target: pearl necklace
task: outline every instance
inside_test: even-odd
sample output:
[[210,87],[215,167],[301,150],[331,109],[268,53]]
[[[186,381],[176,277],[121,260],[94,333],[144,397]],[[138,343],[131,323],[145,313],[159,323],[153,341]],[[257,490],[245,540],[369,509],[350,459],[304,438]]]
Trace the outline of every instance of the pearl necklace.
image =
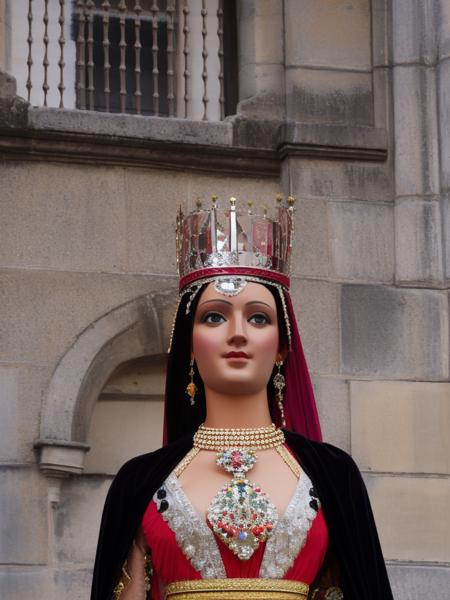
[[206,450],[212,450],[222,452],[231,447],[255,450],[263,450],[277,447],[283,445],[285,440],[283,431],[273,424],[267,427],[253,428],[242,428],[234,429],[212,428],[206,427],[202,423],[194,436],[193,444],[195,448]]

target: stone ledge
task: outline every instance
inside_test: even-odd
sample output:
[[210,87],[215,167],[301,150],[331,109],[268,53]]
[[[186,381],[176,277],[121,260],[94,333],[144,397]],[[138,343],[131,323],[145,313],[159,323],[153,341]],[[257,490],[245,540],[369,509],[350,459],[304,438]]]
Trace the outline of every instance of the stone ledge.
[[228,121],[217,122],[195,121],[186,119],[143,116],[50,108],[37,108],[31,107],[28,112],[28,123],[30,128],[35,131],[60,131],[99,136],[109,136],[147,140],[184,143],[199,145],[225,146],[232,146],[232,123]]
[[238,115],[221,122],[208,122],[180,119],[103,113],[86,111],[30,107],[24,100],[10,96],[0,100],[0,160],[68,162],[82,164],[97,162],[105,165],[202,171],[261,177],[279,177],[282,161],[288,156],[359,161],[385,161],[387,157],[387,136],[385,131],[369,127],[350,127],[315,124],[289,123],[280,120],[248,119]]
[[334,158],[385,161],[387,157],[388,140],[386,130],[372,127],[360,126],[331,125],[291,122],[284,125],[282,136],[283,140],[278,149],[282,159],[285,155],[304,156],[314,156],[326,158]]
[[280,162],[275,151],[256,148],[234,148],[230,146],[211,145],[110,135],[99,135],[92,133],[67,132],[63,129],[55,130],[20,128],[2,128],[0,123],[0,160],[29,161],[48,161],[62,163],[92,164],[97,163],[103,166],[114,166],[184,170],[188,169],[208,173],[215,172],[224,174],[253,176],[268,178],[279,177]]

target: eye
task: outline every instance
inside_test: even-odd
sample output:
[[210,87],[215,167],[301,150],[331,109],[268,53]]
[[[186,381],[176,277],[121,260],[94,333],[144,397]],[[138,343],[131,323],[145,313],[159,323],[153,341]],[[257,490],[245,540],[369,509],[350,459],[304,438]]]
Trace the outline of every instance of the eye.
[[225,318],[220,313],[214,312],[207,312],[202,318],[201,322],[204,323],[214,324],[216,325],[225,322]]
[[263,313],[255,313],[257,314],[253,314],[249,319],[249,323],[250,322],[256,325],[261,325],[270,324],[271,322],[270,318],[265,314]]

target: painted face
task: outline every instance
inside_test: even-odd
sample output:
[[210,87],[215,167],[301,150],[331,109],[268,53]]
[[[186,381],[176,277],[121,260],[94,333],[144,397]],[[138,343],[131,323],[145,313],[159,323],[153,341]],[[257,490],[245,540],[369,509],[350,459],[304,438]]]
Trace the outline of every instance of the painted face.
[[245,288],[236,296],[226,296],[218,292],[212,282],[205,288],[198,302],[193,327],[193,354],[201,377],[205,386],[218,392],[236,395],[252,394],[264,389],[268,382],[279,353],[279,333],[276,304],[273,295],[265,286],[249,281]]

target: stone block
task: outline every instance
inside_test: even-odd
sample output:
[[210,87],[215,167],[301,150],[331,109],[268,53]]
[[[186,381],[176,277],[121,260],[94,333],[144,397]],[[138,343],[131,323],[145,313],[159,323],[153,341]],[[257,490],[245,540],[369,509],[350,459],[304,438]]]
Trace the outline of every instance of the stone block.
[[[390,67],[375,67],[373,70],[373,85],[374,107],[374,123],[376,128],[382,128],[387,132],[393,133],[392,116],[392,75]],[[388,160],[392,160],[390,154],[388,156]]]
[[287,115],[289,119],[310,123],[346,124],[359,125],[374,125],[373,104],[372,79],[371,74],[363,72],[340,71],[321,68],[315,69],[298,67],[286,70],[286,99]]
[[[281,0],[261,0],[257,2],[251,2],[239,3],[238,27],[239,31],[239,65],[243,66],[251,64],[283,64],[284,60],[283,51],[283,8]],[[246,97],[240,89],[240,97]]]
[[187,205],[191,208],[193,208],[197,199],[202,199],[206,207],[211,205],[211,195],[216,194],[219,198],[219,202],[221,206],[226,206],[231,196],[237,197],[239,207],[243,205],[249,200],[253,200],[255,210],[261,210],[263,205],[270,207],[274,206],[276,196],[280,191],[280,183],[279,179],[263,178],[254,179],[241,177],[223,177],[215,175],[194,175],[190,181],[188,189],[184,196],[187,200]]
[[36,458],[33,448],[33,442],[39,435],[39,426],[42,396],[43,392],[46,388],[51,375],[51,369],[47,367],[42,367],[30,365],[0,365],[0,453],[1,461],[10,463],[17,462],[26,462],[35,463]]
[[400,283],[412,283],[437,285],[441,284],[443,277],[443,250],[441,208],[439,201],[435,200],[422,200],[418,198],[410,198],[404,197],[397,200],[395,207],[395,226],[396,230],[395,241],[395,262],[396,280]]
[[369,70],[371,66],[371,49],[370,45],[371,35],[370,2],[366,0],[352,0],[345,3],[338,3],[327,0],[303,0],[300,9],[297,0],[289,0],[285,2],[286,46],[286,66],[322,66],[338,68]]
[[[450,60],[446,60],[437,66],[438,103],[440,136],[439,134],[440,154],[440,179],[442,191],[450,192],[450,137],[447,132],[450,131]],[[450,54],[450,38],[449,40],[449,56]]]
[[38,271],[0,270],[0,336],[3,341],[0,351],[0,361],[13,362],[34,362],[39,365],[54,365],[55,361],[72,345],[78,335],[96,320],[118,306],[153,291],[168,289],[173,289],[176,281],[169,278],[119,275],[95,273],[75,273],[51,271]]
[[7,48],[6,44],[7,36],[6,11],[6,0],[0,0],[0,69],[6,69],[7,64],[7,56],[6,52]]
[[292,278],[291,283],[291,294],[297,316],[299,329],[307,361],[311,372],[318,375],[336,374],[338,370],[339,353],[338,330],[338,309],[337,304],[338,286],[332,283],[316,280],[311,280]]
[[446,280],[450,280],[450,194],[446,194],[441,197],[441,214],[443,237],[443,261],[444,277]]
[[90,476],[80,476],[80,477],[64,480],[62,485],[60,502],[54,513],[54,549],[57,562],[60,566],[69,565],[78,567],[82,565],[93,565],[97,543],[102,511],[106,495],[111,482],[111,478]]
[[317,123],[306,123],[289,121],[283,124],[280,141],[284,143],[296,145],[329,146],[338,149],[345,149],[379,151],[387,151],[388,147],[387,130],[368,126],[344,125]]
[[[8,600],[23,600],[24,598],[31,597],[39,599],[48,599],[53,598],[53,586],[51,570],[44,566],[39,566],[27,567],[22,565],[15,567],[8,567],[2,566],[0,569],[0,588],[2,591],[2,597]],[[60,598],[65,600],[65,596],[61,596]]]
[[296,204],[296,210],[294,214],[295,224],[295,237],[291,262],[292,276],[302,276],[327,277],[330,272],[330,263],[331,263],[329,238],[330,234],[328,202],[322,198],[310,199],[304,199],[300,197]]
[[[391,42],[389,32],[390,7],[389,0],[372,0],[371,5],[372,37],[372,64],[374,68],[379,67],[389,67],[390,51]],[[376,89],[376,85],[373,87]]]
[[436,110],[436,85],[434,68],[419,66],[399,66],[394,69],[393,78],[395,130],[395,183],[397,196],[404,196],[437,194],[439,190],[439,165],[437,119]]
[[316,197],[330,198],[334,200],[391,201],[393,197],[392,166],[388,163],[366,163],[346,161],[334,161],[297,158],[289,159],[291,187],[292,192],[297,198]]
[[[285,72],[283,65],[276,63],[266,63],[258,64],[251,63],[241,65],[238,74],[239,80],[240,102],[238,106],[237,113],[252,116],[256,119],[262,113],[268,118],[269,113],[274,118],[280,118],[279,112],[283,109],[282,104],[284,97],[281,91],[284,85]],[[253,97],[253,104],[264,104],[257,113],[257,106],[255,106],[250,114],[245,100]]]
[[226,146],[231,144],[232,127],[230,122],[204,122],[181,118],[149,118],[145,116],[75,110],[62,110],[58,108],[32,108],[29,113],[29,124],[31,128],[38,130],[51,130],[99,135],[135,138],[159,141],[186,142],[193,144]]
[[184,173],[172,172],[163,172],[154,170],[128,169],[126,173],[127,197],[127,271],[154,274],[164,273],[174,275],[177,271],[176,265],[175,242],[175,217],[179,204],[186,200],[186,192],[192,185],[190,176]]
[[3,466],[0,469],[0,541],[0,561],[3,565],[14,564],[28,565],[46,563],[48,550],[47,537],[47,489],[45,479],[38,473],[37,468],[15,468]]
[[447,0],[436,0],[437,26],[438,43],[439,59],[444,60],[450,56],[450,6]]
[[53,574],[53,578],[54,584],[53,588],[56,593],[56,597],[61,600],[78,600],[82,598],[89,598],[91,589],[92,577],[92,568],[77,569],[69,566],[67,568],[56,569]]
[[450,383],[391,381],[350,381],[351,428],[352,455],[362,469],[372,471],[407,473],[429,473],[450,475],[450,440],[448,433],[450,426]]
[[395,64],[427,63],[432,64],[436,58],[437,47],[436,40],[435,21],[437,14],[437,7],[435,2],[429,3],[418,0],[396,0],[392,5],[392,24],[393,58]]
[[442,600],[444,590],[450,589],[450,569],[448,566],[418,565],[404,565],[388,564],[388,572],[392,589],[395,600],[411,600],[422,597],[428,600]]
[[135,456],[158,449],[162,446],[162,438],[164,405],[162,397],[145,400],[131,397],[121,400],[99,400],[96,404],[92,415],[90,430],[87,442],[91,448],[85,459],[85,473],[115,474],[123,463]]
[[345,202],[330,202],[330,239],[336,277],[347,279],[360,279],[368,281],[392,282],[394,273],[394,222],[392,205],[384,204]]
[[312,379],[319,417],[324,441],[339,447],[350,453],[350,412],[348,388],[348,381],[327,377],[312,376]]
[[[16,82],[15,78],[11,75],[5,72],[0,70],[0,98],[13,98],[16,94]],[[1,40],[2,36],[0,34],[0,68],[2,63],[1,61],[2,57],[2,44]],[[0,32],[1,34],[2,25],[1,18],[0,21]]]
[[3,164],[1,168],[2,192],[0,203],[2,214],[0,242],[0,264],[9,267],[24,267],[69,270],[83,270],[124,271],[126,267],[126,189],[123,169],[69,165],[24,162]]
[[450,559],[450,521],[448,517],[448,508],[450,500],[450,478],[366,475],[365,478],[385,559],[387,560],[448,563]]
[[410,378],[429,380],[449,378],[449,363],[448,302],[444,292],[425,290],[407,290],[374,285],[346,285],[341,286],[340,303],[341,327],[341,372],[354,375],[401,379]]

